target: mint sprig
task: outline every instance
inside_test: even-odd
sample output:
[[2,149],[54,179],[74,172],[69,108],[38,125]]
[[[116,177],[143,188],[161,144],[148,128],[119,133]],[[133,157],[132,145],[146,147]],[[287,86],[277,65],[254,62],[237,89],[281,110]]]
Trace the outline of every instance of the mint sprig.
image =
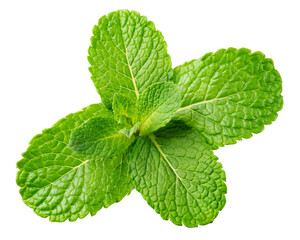
[[17,163],[18,171],[17,180],[24,203],[33,209],[35,213],[52,221],[61,222],[67,220],[74,221],[89,214],[94,215],[102,208],[118,202],[135,188],[155,211],[164,219],[170,219],[174,224],[194,227],[211,223],[225,206],[226,183],[225,173],[212,150],[251,136],[262,131],[264,126],[275,120],[283,104],[281,93],[282,89],[281,77],[275,68],[272,60],[267,58],[260,52],[251,53],[249,49],[223,49],[171,69],[171,59],[167,52],[167,45],[162,35],[147,18],[134,11],[120,10],[102,17],[94,28],[88,59],[91,65],[90,70],[94,84],[103,102],[91,105],[76,113],[70,114],[32,139],[22,159]]

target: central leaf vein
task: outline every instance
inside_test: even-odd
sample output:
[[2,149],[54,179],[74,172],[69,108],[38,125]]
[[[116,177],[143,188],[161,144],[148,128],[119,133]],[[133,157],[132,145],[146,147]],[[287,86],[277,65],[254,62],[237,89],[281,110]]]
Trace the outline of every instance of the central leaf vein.
[[125,54],[128,65],[129,71],[130,69],[131,79],[133,83],[135,93],[137,97],[138,100],[139,97],[139,92],[137,88],[136,81],[134,77],[133,72],[131,66],[129,62],[127,50],[125,44],[124,42],[125,52]]
[[148,136],[155,146],[163,158],[167,163],[171,169],[174,173],[175,175],[179,180],[186,190],[186,191],[192,195],[195,200],[198,200],[194,194],[190,191],[184,183],[182,178],[180,177],[176,171],[176,169],[175,169],[167,158],[167,157],[162,150],[160,146],[155,139],[155,136],[152,134],[148,135]]
[[76,169],[80,168],[80,167],[90,161],[90,159],[87,160],[83,162],[77,166],[73,168],[61,176],[57,179],[54,181],[49,183],[52,185],[61,179],[68,174]]
[[129,70],[130,70],[131,78],[131,79],[133,83],[135,93],[137,97],[138,100],[139,96],[139,92],[137,88],[135,79],[133,73],[131,66],[129,62],[127,49],[125,43],[123,35],[121,20],[120,11],[119,14],[119,21],[121,33],[123,43],[125,51],[126,52],[122,51],[125,54]]

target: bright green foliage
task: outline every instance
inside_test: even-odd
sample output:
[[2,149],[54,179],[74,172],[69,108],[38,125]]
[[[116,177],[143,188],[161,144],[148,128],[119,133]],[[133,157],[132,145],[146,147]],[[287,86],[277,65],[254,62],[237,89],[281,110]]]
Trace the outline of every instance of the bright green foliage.
[[277,112],[282,109],[283,101],[281,94],[282,88],[282,82],[278,71],[274,69],[274,65],[272,60],[267,58],[260,52],[251,53],[251,51],[245,48],[239,49],[230,48],[220,50],[215,53],[209,53],[200,59],[193,60],[175,68],[174,71],[174,82],[181,88],[183,96],[181,108],[177,112],[179,120],[184,120],[187,124],[200,130],[207,141],[210,144],[215,148],[229,144],[234,144],[238,140],[251,137],[253,133],[257,133],[261,132],[266,124],[271,124],[277,117]]
[[179,225],[183,224],[189,227],[194,227],[200,224],[203,225],[212,222],[225,205],[225,192],[226,194],[225,175],[222,166],[217,160],[209,146],[205,142],[198,131],[179,124],[175,124],[170,127],[161,130],[153,135],[139,138],[131,151],[129,159],[129,163],[136,188],[142,195],[151,207],[165,219],[170,219],[174,224]]
[[69,145],[73,148],[76,153],[80,153],[85,155],[89,155],[96,158],[110,157],[119,155],[125,152],[134,139],[133,138],[129,138],[123,133],[119,131],[124,128],[124,125],[118,123],[114,120],[112,116],[109,118],[105,118],[98,116],[88,120],[79,127],[72,133]]
[[115,120],[119,123],[121,123],[131,125],[135,124],[137,120],[137,114],[138,116],[136,101],[135,101],[128,97],[122,94],[116,93],[113,98],[113,103],[112,107],[114,115]]
[[139,122],[135,123],[133,127],[129,129],[127,128],[125,128],[121,130],[119,131],[123,133],[129,138],[131,137],[135,134],[138,134],[138,131],[140,126],[140,122],[138,121]]
[[272,61],[259,52],[252,53],[247,49],[223,49],[179,66],[172,70],[170,57],[167,52],[167,45],[162,35],[147,18],[134,11],[120,10],[102,17],[94,28],[88,58],[93,81],[103,103],[91,105],[79,112],[71,114],[60,120],[52,127],[35,136],[31,141],[30,145],[17,165],[18,169],[17,180],[23,201],[39,215],[60,222],[67,220],[74,221],[89,214],[94,215],[99,210],[121,200],[135,188],[139,191],[151,207],[165,219],[170,219],[174,224],[194,227],[211,223],[224,207],[226,194],[225,173],[212,150],[251,136],[262,131],[264,126],[275,120],[283,104],[281,78]]
[[17,175],[17,184],[21,187],[20,192],[25,203],[32,208],[40,217],[49,217],[50,221],[54,221],[61,222],[67,219],[74,221],[78,218],[83,218],[90,212],[92,216],[103,207],[107,207],[116,202],[118,202],[125,196],[131,192],[132,186],[128,173],[128,166],[126,160],[122,155],[114,158],[90,158],[92,157],[76,154],[68,145],[70,136],[75,129],[83,124],[86,120],[96,116],[110,117],[111,113],[101,104],[93,104],[79,112],[71,114],[57,122],[53,127],[44,130],[42,134],[38,134],[32,139],[28,148],[23,154],[23,159],[18,162],[17,167],[20,169]]
[[140,93],[153,83],[168,81],[172,73],[171,64],[171,59],[167,52],[166,44],[161,33],[155,29],[153,22],[147,20],[147,18],[134,11],[123,10],[114,12],[102,17],[94,28],[90,46],[88,59],[91,65],[90,70],[96,88],[101,97],[103,103],[110,108],[113,101],[114,93],[121,93],[133,99],[138,98]]
[[172,118],[176,111],[180,106],[180,93],[179,88],[175,85],[171,83],[157,83],[159,84],[154,84],[145,90],[138,101],[138,107],[141,124],[140,131],[141,136],[145,136],[166,125]]

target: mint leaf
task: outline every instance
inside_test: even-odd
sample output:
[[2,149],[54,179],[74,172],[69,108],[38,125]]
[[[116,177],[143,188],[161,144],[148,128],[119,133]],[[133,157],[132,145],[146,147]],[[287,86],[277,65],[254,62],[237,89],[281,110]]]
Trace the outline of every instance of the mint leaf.
[[139,191],[150,206],[166,220],[170,219],[174,224],[179,225],[183,224],[188,227],[194,227],[212,222],[225,205],[225,192],[226,194],[225,175],[222,166],[214,155],[209,145],[206,144],[197,130],[189,128],[181,124],[174,124],[168,127],[148,136],[138,138],[130,153],[129,163],[135,187]]
[[201,131],[207,142],[215,148],[229,144],[234,144],[238,140],[251,137],[253,133],[257,133],[261,132],[266,124],[271,124],[277,117],[277,112],[282,109],[283,102],[281,94],[282,88],[282,81],[278,72],[275,68],[272,60],[267,58],[260,52],[251,53],[250,50],[244,48],[240,49],[229,48],[220,50],[215,53],[209,53],[200,59],[193,60],[175,68],[174,71],[174,81],[181,89],[183,96],[181,108],[178,109],[176,118],[184,121],[189,125],[196,128]]
[[175,112],[180,106],[180,93],[179,88],[175,85],[171,83],[158,83],[152,85],[143,92],[138,101],[138,109],[141,123],[140,130],[140,135],[145,136],[166,125],[171,119],[175,113]]
[[140,126],[140,122],[137,122],[133,127],[129,128],[125,128],[119,131],[125,134],[128,138],[132,137],[135,134],[139,135],[138,134],[139,132],[138,131]]
[[119,123],[127,124],[128,125],[132,125],[136,123],[137,121],[138,112],[137,110],[136,101],[134,101],[130,98],[122,94],[116,93],[113,98],[113,103],[112,107],[114,115],[114,119]]
[[72,132],[86,122],[90,118],[99,116],[106,117],[112,117],[111,112],[106,109],[103,104],[93,104],[79,112],[71,114],[60,120],[52,127],[35,136],[31,141],[29,147],[23,154],[23,159],[17,163],[17,167],[20,169],[17,175],[17,184],[21,187],[20,192],[25,204],[34,209],[35,213],[42,217],[49,217],[49,221],[54,221],[61,222],[67,220],[74,221],[78,218],[83,218],[90,212],[92,216],[103,207],[107,207],[114,203],[119,201],[125,196],[131,192],[132,186],[128,173],[128,167],[127,160],[122,155],[114,158],[97,159],[75,153],[68,145]]
[[167,52],[167,45],[161,33],[155,29],[153,22],[148,21],[147,18],[134,11],[120,10],[109,14],[99,19],[98,25],[94,27],[88,59],[91,65],[90,70],[94,84],[104,104],[111,108],[114,94],[119,93],[123,94],[133,99],[137,99],[142,92],[151,84],[157,82],[164,82],[169,80],[172,72],[171,65],[171,59]]
[[98,116],[88,120],[79,127],[75,129],[71,136],[70,142],[70,146],[73,148],[75,152],[82,154],[89,155],[93,157],[98,158],[117,156],[125,152],[134,139],[133,137],[129,138],[123,133],[121,131],[124,127],[124,125],[118,124],[112,117],[108,118],[98,117]]
[[74,221],[89,214],[94,215],[103,207],[108,207],[130,193],[134,186],[163,219],[170,219],[174,224],[194,227],[211,223],[224,207],[226,194],[225,173],[212,150],[225,145],[235,143],[243,138],[250,138],[252,134],[261,132],[266,124],[270,124],[277,118],[277,113],[283,106],[281,77],[275,68],[272,60],[267,58],[260,52],[251,53],[249,49],[222,49],[186,63],[172,70],[170,57],[167,52],[167,45],[162,35],[147,18],[134,11],[120,10],[102,17],[94,28],[88,57],[93,82],[104,103],[91,105],[79,112],[71,114],[60,120],[52,127],[35,136],[18,164],[17,182],[23,201],[42,217],[49,217],[50,221]]

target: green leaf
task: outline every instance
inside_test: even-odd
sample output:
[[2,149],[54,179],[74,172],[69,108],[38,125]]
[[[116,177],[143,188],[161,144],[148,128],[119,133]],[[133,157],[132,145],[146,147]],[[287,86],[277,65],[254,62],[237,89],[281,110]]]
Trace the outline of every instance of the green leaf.
[[140,135],[145,136],[166,125],[171,119],[175,113],[175,112],[180,106],[180,92],[178,87],[172,83],[156,83],[147,88],[143,93],[138,101],[138,109],[141,123],[140,130]]
[[125,126],[117,123],[112,116],[109,118],[105,118],[97,116],[88,120],[79,127],[75,129],[71,136],[70,142],[70,146],[78,153],[92,156],[96,158],[108,158],[113,156],[117,156],[125,152],[134,139],[134,137],[129,138],[123,133],[121,131]]
[[49,217],[49,221],[54,221],[61,222],[67,220],[74,221],[78,218],[83,218],[90,212],[92,216],[103,207],[107,207],[116,202],[118,202],[132,190],[132,183],[128,174],[128,170],[127,157],[122,156],[113,158],[97,159],[77,154],[68,146],[70,136],[75,129],[83,124],[86,120],[97,116],[108,117],[112,116],[111,112],[106,109],[103,104],[93,104],[79,112],[71,114],[60,120],[52,127],[35,136],[31,141],[29,147],[23,154],[23,159],[16,164],[19,169],[17,176],[17,184],[21,187],[20,192],[24,202],[30,207],[34,209],[35,213],[42,217]]
[[172,72],[171,65],[171,59],[167,52],[167,45],[161,33],[155,29],[153,22],[147,20],[147,18],[134,11],[120,10],[109,14],[100,18],[98,24],[94,27],[88,59],[91,65],[90,70],[92,75],[92,79],[101,98],[103,103],[111,109],[114,94],[119,93],[123,94],[133,99],[137,99],[142,92],[151,84],[157,82],[164,82],[169,80]]
[[250,50],[244,48],[240,49],[229,48],[220,50],[215,53],[209,53],[200,59],[190,61],[174,69],[174,81],[181,89],[183,98],[181,108],[178,109],[176,119],[185,121],[188,125],[196,128],[201,131],[207,142],[215,148],[229,144],[234,144],[238,140],[251,137],[253,133],[257,133],[261,132],[266,124],[271,124],[277,117],[277,112],[282,109],[283,101],[281,94],[282,88],[282,81],[278,71],[274,69],[274,65],[272,60],[267,58],[260,52],[251,53]]
[[218,162],[209,145],[207,145],[197,130],[189,128],[181,124],[173,125],[163,129],[156,133],[145,137],[139,137],[130,152],[129,164],[135,187],[139,191],[150,206],[166,220],[170,219],[174,224],[179,225],[183,224],[188,227],[194,227],[210,223],[215,219],[219,212],[224,206],[226,201],[225,196],[226,191],[225,178],[225,173],[222,169],[222,165]]
[[138,112],[137,108],[136,101],[134,101],[130,98],[122,94],[116,93],[113,99],[113,103],[112,107],[114,115],[114,119],[119,123],[127,124],[129,125],[133,125],[135,124],[137,120]]
[[121,132],[125,134],[128,138],[132,137],[135,134],[139,135],[137,134],[139,134],[138,130],[140,126],[140,122],[137,122],[133,127],[129,128],[125,128],[120,131]]

